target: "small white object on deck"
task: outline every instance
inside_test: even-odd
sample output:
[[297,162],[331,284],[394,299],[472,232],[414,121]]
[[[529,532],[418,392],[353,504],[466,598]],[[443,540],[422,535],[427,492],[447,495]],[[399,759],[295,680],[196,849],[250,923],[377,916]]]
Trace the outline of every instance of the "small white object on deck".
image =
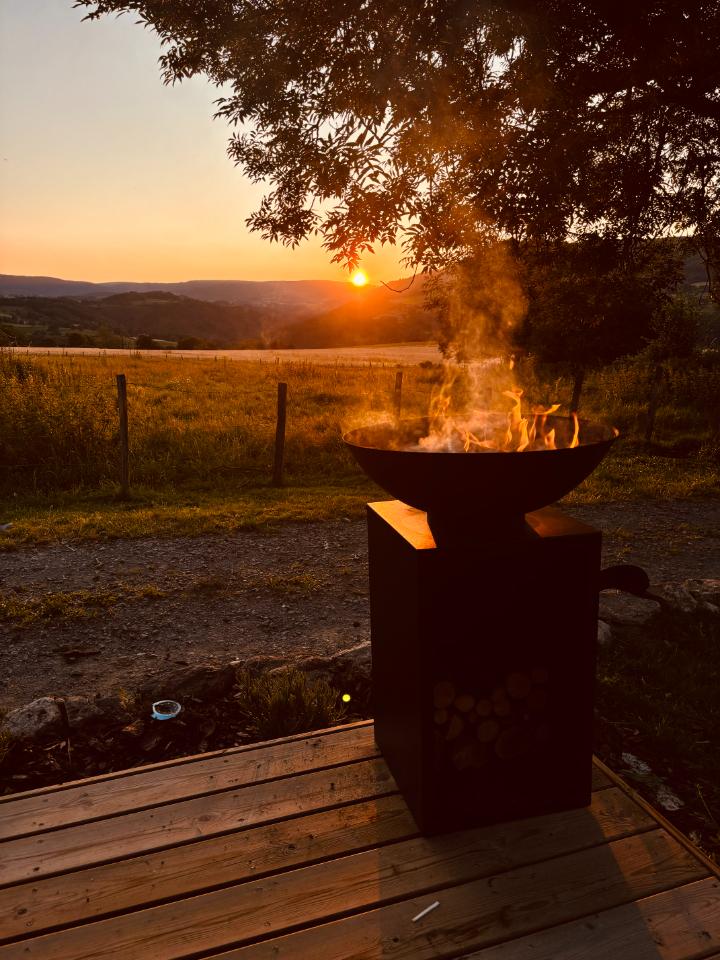
[[412,919],[412,922],[416,922],[435,909],[440,905],[440,901],[435,901],[423,910]]

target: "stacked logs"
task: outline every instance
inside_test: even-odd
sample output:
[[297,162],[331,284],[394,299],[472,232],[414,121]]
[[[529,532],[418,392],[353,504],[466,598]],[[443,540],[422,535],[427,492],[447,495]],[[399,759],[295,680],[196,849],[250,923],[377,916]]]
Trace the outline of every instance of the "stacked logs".
[[538,666],[527,672],[511,672],[491,692],[478,695],[460,691],[451,680],[443,680],[436,683],[433,691],[434,705],[434,722],[436,726],[438,743],[451,743],[449,750],[453,765],[459,770],[482,767],[494,756],[502,760],[512,760],[528,752],[533,745],[548,740],[549,728],[544,716],[547,702],[548,669]]

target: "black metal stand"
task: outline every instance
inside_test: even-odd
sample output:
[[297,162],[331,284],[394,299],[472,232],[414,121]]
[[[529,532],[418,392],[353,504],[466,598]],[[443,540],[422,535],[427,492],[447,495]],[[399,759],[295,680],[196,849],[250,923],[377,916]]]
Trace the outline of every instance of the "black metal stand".
[[528,515],[525,529],[437,548],[424,513],[395,500],[368,505],[374,711],[376,740],[422,832],[437,833],[582,806],[590,803],[593,705],[601,533],[549,507]]

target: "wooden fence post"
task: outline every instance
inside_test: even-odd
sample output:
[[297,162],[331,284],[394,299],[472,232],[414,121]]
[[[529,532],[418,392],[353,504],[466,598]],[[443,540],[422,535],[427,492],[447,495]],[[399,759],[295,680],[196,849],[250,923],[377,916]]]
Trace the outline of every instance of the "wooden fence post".
[[274,461],[272,483],[275,486],[281,486],[283,469],[285,438],[286,414],[287,392],[287,383],[283,382],[278,382],[277,410],[277,419],[275,440]]
[[119,422],[119,431],[121,455],[120,466],[120,497],[127,500],[130,494],[129,485],[129,454],[128,431],[127,390],[126,378],[124,374],[116,374],[118,400]]
[[402,393],[403,373],[402,369],[396,373],[394,393],[394,406],[396,419],[400,420],[402,405]]

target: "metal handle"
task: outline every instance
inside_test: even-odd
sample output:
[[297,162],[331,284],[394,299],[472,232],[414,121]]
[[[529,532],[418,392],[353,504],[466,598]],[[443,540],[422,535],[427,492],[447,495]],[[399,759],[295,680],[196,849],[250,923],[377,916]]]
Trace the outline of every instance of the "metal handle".
[[599,591],[610,589],[618,589],[630,594],[640,597],[646,597],[650,582],[648,575],[643,569],[635,565],[622,564],[611,566],[602,570],[599,576]]

